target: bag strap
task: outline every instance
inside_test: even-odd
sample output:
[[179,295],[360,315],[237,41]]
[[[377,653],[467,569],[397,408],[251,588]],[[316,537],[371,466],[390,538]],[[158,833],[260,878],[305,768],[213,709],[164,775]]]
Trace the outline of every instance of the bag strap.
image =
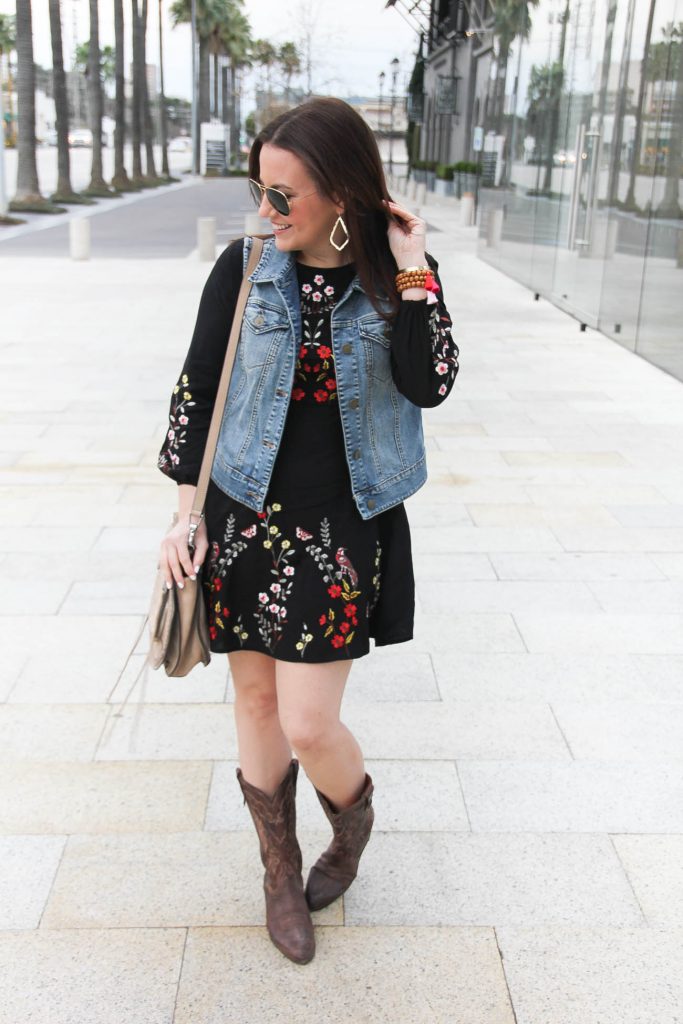
[[[214,406],[193,505],[190,514],[190,525],[188,539],[188,546],[194,546],[194,536],[204,516],[204,508],[210,475],[228,391],[246,304],[252,285],[249,277],[256,267],[261,255],[266,236],[253,235],[248,263],[242,281],[236,304],[227,348]],[[193,523],[191,518],[193,514],[199,517],[197,522]]]

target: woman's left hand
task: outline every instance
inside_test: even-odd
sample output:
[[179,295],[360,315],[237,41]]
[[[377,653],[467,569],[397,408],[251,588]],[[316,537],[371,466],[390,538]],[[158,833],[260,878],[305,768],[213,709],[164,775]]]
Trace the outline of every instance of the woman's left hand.
[[399,270],[409,266],[426,265],[426,222],[392,201],[384,201],[388,212],[401,222],[388,218],[387,234],[390,248],[398,266]]

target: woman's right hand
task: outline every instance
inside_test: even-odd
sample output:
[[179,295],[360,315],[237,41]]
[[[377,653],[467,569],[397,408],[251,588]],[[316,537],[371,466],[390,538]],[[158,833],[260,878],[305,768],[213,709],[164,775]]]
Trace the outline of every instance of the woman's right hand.
[[180,516],[161,542],[158,567],[163,572],[167,588],[170,589],[175,582],[182,590],[184,574],[194,579],[208,551],[208,537],[205,521],[203,517],[194,535],[194,554],[191,555],[187,542],[190,524],[190,515]]

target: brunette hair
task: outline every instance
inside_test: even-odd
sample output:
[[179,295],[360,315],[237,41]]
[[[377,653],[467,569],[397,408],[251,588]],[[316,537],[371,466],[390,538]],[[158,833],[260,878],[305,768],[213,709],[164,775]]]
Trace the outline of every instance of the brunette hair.
[[[332,97],[321,97],[308,100],[274,118],[256,136],[249,153],[249,177],[260,181],[260,150],[266,142],[291,152],[303,162],[321,194],[332,200],[344,202],[344,218],[349,234],[349,243],[361,285],[377,312],[386,320],[393,319],[401,305],[394,278],[398,268],[388,242],[387,229],[389,220],[402,222],[388,211],[382,200],[390,200],[376,139],[370,127],[356,110],[343,100]],[[392,304],[388,314],[381,310],[378,299],[380,295]]]

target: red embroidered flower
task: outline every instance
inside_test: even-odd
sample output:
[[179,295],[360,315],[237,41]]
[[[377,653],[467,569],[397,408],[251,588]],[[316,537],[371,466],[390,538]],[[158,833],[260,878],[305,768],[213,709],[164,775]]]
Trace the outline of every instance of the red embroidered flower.
[[324,613],[320,618],[319,621],[319,625],[325,625],[327,621],[327,617]]
[[215,640],[217,635],[217,630],[215,626],[210,626],[209,630],[210,638],[210,639]]
[[220,591],[222,587],[222,582],[220,578],[215,578],[213,582],[213,589],[217,591]]
[[313,366],[313,371],[314,373],[318,373],[320,369],[320,365],[321,364],[317,363]]
[[261,519],[267,518],[266,517],[266,512],[259,512],[261,511],[257,512],[257,517]]
[[299,358],[303,359],[304,358],[305,358],[307,354],[307,350],[306,346],[302,344],[299,351]]
[[230,613],[228,608],[223,606],[222,613],[224,617],[228,617]]
[[350,618],[356,615],[357,610],[357,606],[352,603],[348,603],[344,609],[346,616]]
[[336,388],[336,380],[331,378],[330,378],[325,381],[325,386],[330,390],[332,390]]
[[303,364],[303,368],[306,372],[310,372],[311,370],[311,368],[310,364],[306,363]]
[[302,388],[298,387],[292,390],[291,396],[295,401],[299,401],[305,397],[305,392]]
[[332,642],[333,647],[337,648],[341,647],[344,643],[344,639],[343,635],[339,634],[335,634],[331,639],[331,644]]
[[358,625],[358,621],[356,616],[355,615],[352,619],[352,623],[355,627],[356,626]]
[[330,357],[332,353],[331,349],[325,345],[320,345],[318,348],[318,354],[321,358],[325,359]]
[[348,632],[350,628],[350,624],[347,622],[342,622],[339,627],[340,632],[344,634],[348,633]]
[[328,392],[326,391],[318,390],[314,392],[314,396],[316,400],[321,403],[327,401],[328,397]]
[[338,597],[341,593],[341,586],[337,584],[332,584],[328,589],[328,593],[332,598]]

